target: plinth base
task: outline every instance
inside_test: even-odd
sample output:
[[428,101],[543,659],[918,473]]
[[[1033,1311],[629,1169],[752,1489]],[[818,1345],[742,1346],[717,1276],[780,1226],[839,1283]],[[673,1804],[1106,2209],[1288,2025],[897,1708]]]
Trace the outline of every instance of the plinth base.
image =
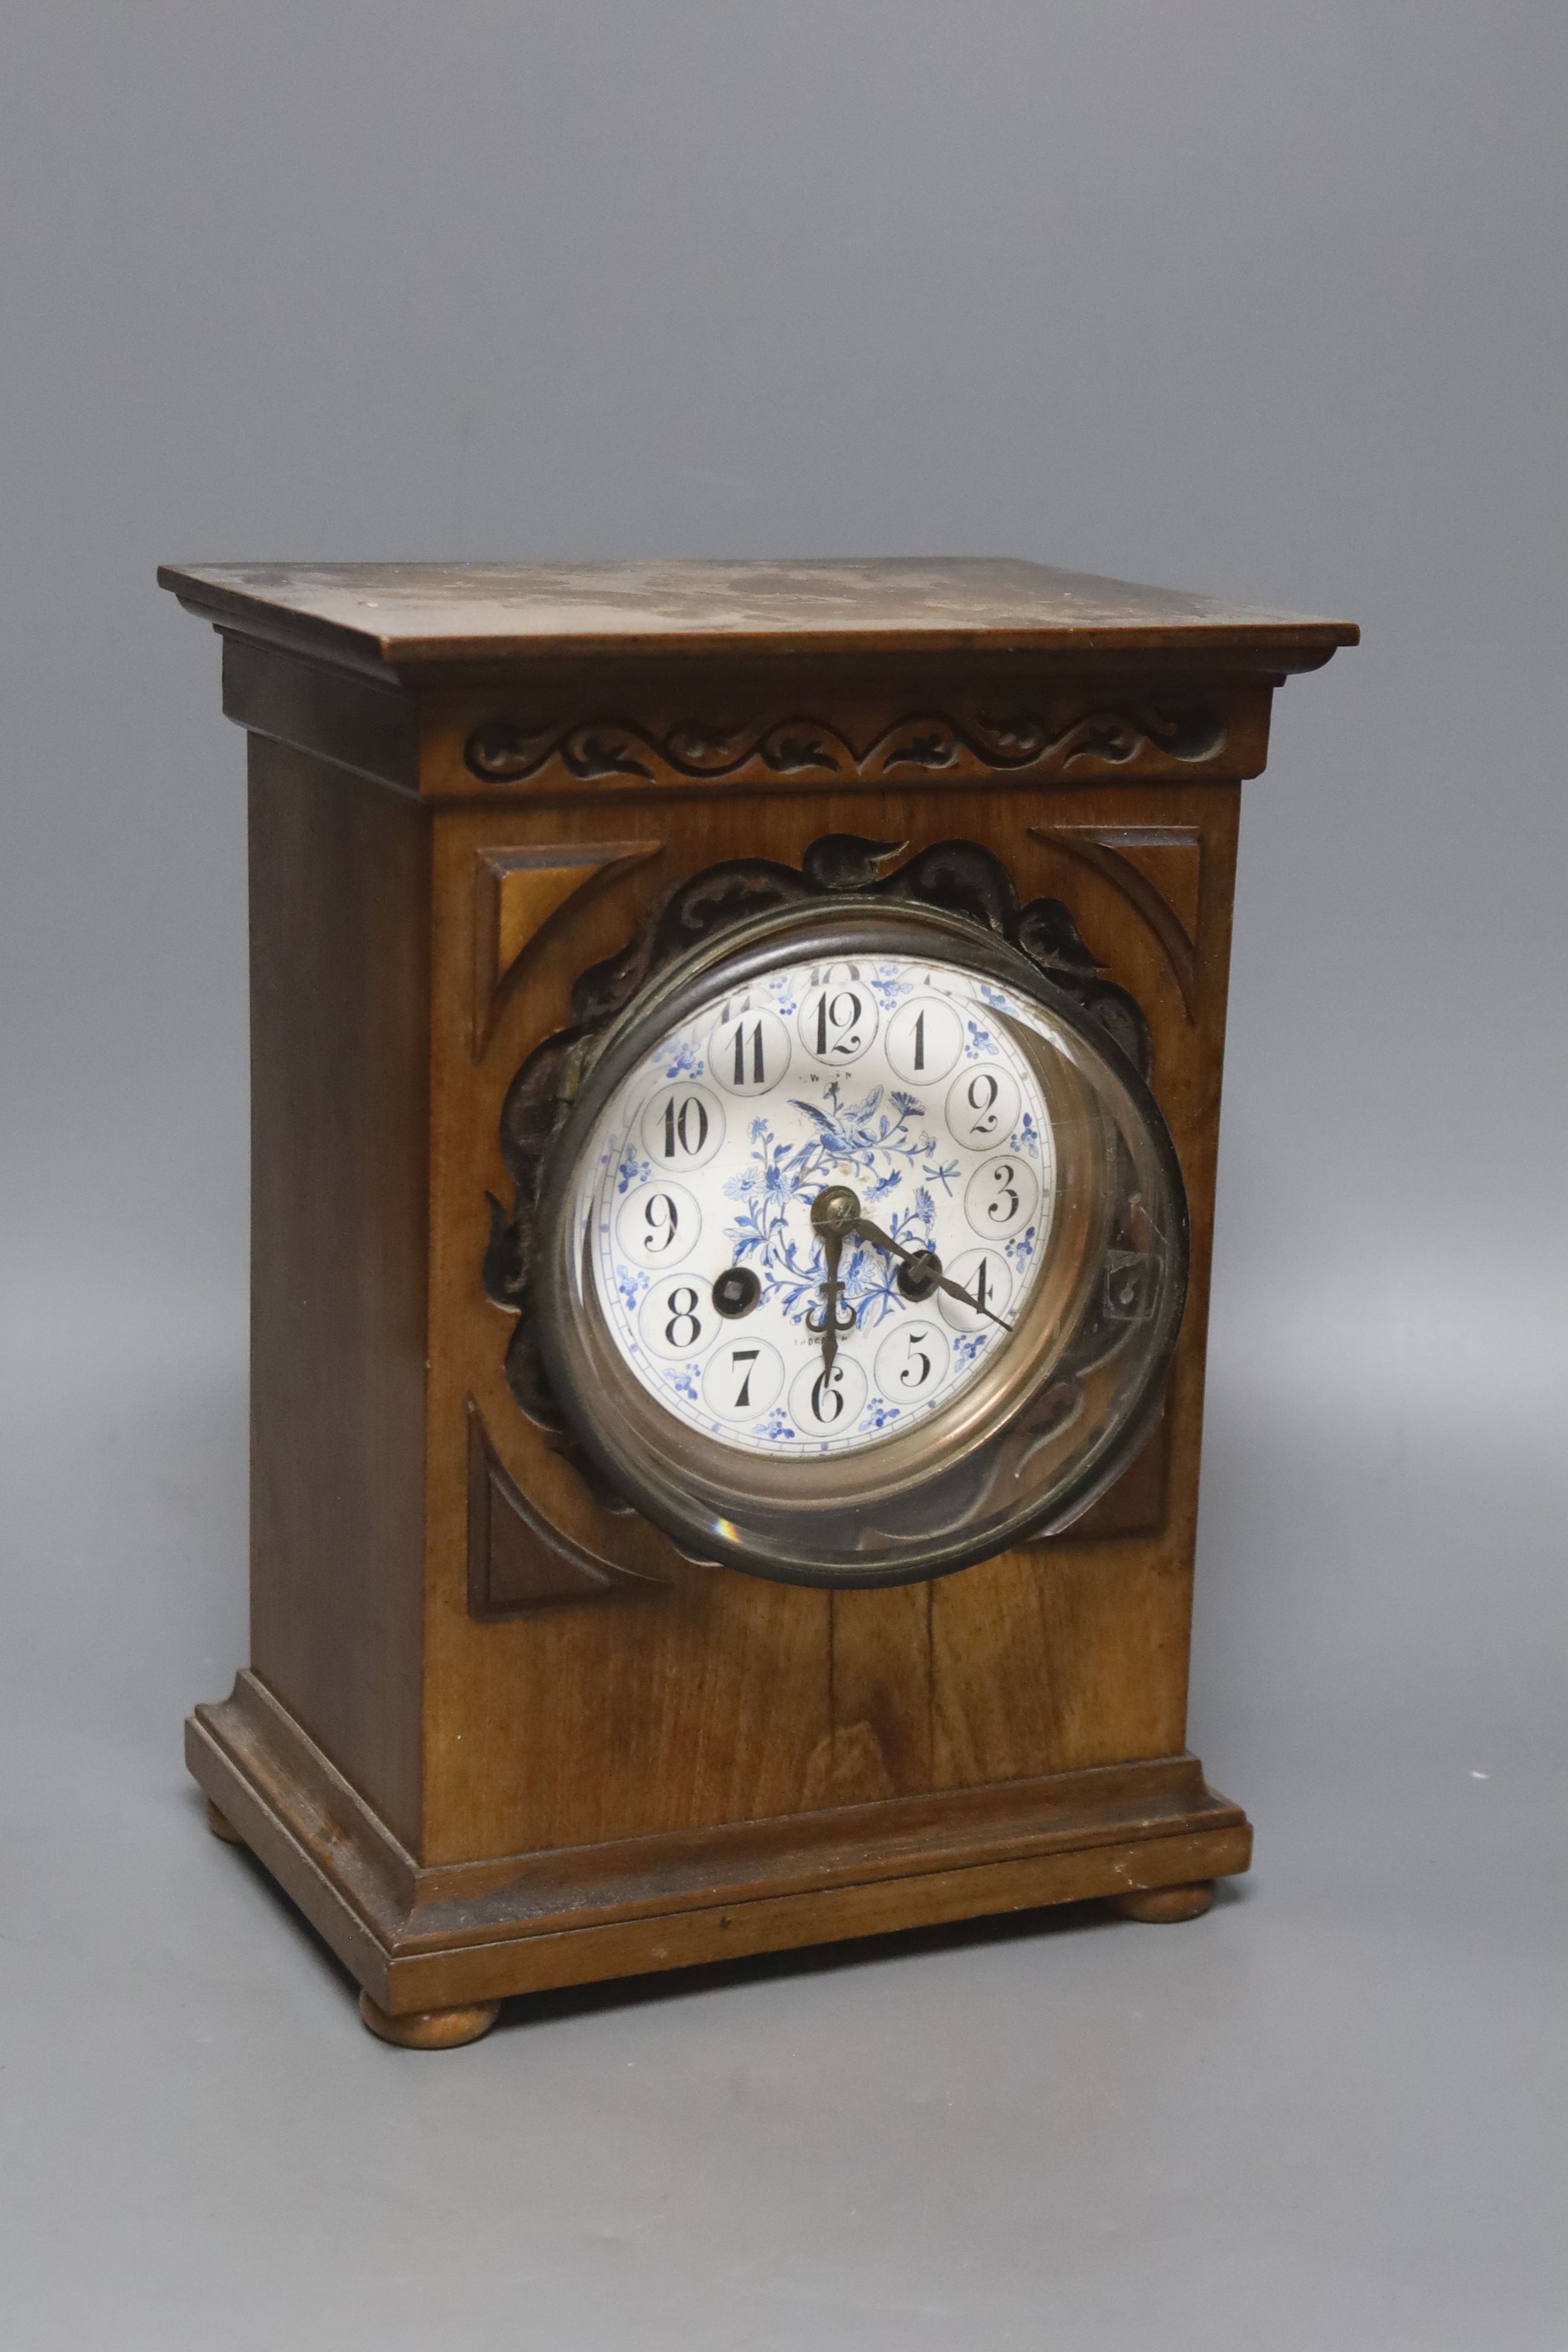
[[1196,1759],[1187,1755],[558,1851],[420,1867],[263,1685],[243,1673],[229,1701],[199,1708],[187,1726],[187,1762],[227,1829],[255,1853],[363,1986],[371,2030],[410,2046],[447,2047],[486,2031],[507,1996],[1064,1902],[1108,1897],[1136,1917],[1178,1918],[1206,1907],[1212,1880],[1248,1867],[1252,1832],[1242,1811],[1206,1788]]
[[1199,1917],[1211,1907],[1214,1896],[1212,1881],[1126,1892],[1111,1898],[1111,1907],[1126,1917],[1149,1923],[1173,1923]]

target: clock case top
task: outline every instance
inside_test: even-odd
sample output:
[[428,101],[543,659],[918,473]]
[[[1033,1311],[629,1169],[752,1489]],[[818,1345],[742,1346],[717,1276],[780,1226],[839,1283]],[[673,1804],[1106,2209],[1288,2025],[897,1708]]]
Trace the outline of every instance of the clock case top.
[[1006,559],[896,558],[830,561],[680,561],[507,564],[379,563],[164,565],[158,581],[215,625],[375,676],[414,679],[454,664],[484,666],[569,657],[934,655],[957,653],[1178,655],[1284,673],[1314,668],[1359,637],[1355,625]]
[[[224,636],[224,706],[250,736],[254,1156],[252,1664],[227,1703],[200,1709],[189,1733],[193,1769],[384,2008],[405,2009],[1077,1895],[1168,1885],[1246,1865],[1245,1819],[1208,1791],[1183,1745],[1213,1183],[1239,782],[1263,767],[1272,689],[1355,639],[1355,629],[1007,562],[805,565],[175,567],[159,576]],[[971,839],[1002,860],[1022,896],[1061,898],[1109,983],[1134,996],[1152,1035],[1152,1087],[1175,1140],[1193,1215],[1190,1300],[1157,1433],[1115,1488],[1068,1534],[925,1585],[840,1593],[772,1584],[683,1562],[651,1527],[600,1507],[506,1391],[507,1320],[483,1294],[489,1195],[506,1194],[499,1122],[508,1086],[533,1046],[568,1020],[577,975],[618,952],[681,881],[720,861],[759,856],[792,866],[829,834],[924,847]]]

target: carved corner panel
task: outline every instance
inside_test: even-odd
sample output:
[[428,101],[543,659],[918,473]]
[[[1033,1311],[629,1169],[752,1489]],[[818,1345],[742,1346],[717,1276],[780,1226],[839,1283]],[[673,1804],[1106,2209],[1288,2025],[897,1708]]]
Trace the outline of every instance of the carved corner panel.
[[1196,1018],[1196,947],[1200,915],[1203,853],[1201,834],[1192,828],[1058,825],[1029,827],[1033,838],[1062,851],[1097,873],[1117,889],[1158,940],[1179,988],[1189,1023]]
[[469,1613],[479,1620],[505,1617],[544,1606],[608,1600],[652,1588],[652,1580],[641,1579],[597,1554],[552,1524],[523,1493],[496,1454],[477,1403],[468,1400],[468,1583]]
[[1163,1408],[1157,1424],[1133,1460],[1095,1505],[1058,1535],[1038,1538],[1026,1549],[1047,1551],[1062,1547],[1110,1542],[1159,1534],[1165,1526],[1172,1444],[1171,1414]]
[[[491,1307],[481,1304],[471,1326],[468,1307],[457,1306],[454,1329],[471,1329],[460,1350],[451,1406],[461,1417],[463,1546],[468,1614],[489,1622],[531,1612],[665,1590],[664,1540],[596,1490],[582,1465],[569,1466],[563,1439],[519,1421],[510,1396],[489,1371]],[[528,1018],[527,999],[559,961],[590,962],[597,951],[591,944],[574,957],[574,939],[592,940],[615,885],[658,858],[665,845],[658,835],[506,841],[476,823],[464,853],[466,923],[454,926],[451,1013],[471,1075],[456,1087],[453,1137],[458,1161],[467,1162],[481,1128],[488,1137],[495,1118],[490,1064],[514,1017]],[[472,1167],[481,1188],[487,1178],[483,1160]]]
[[565,908],[591,887],[601,887],[660,853],[661,841],[599,844],[580,843],[480,850],[475,859],[473,1058],[480,1059],[491,1037],[498,1014],[518,983],[531,954]]

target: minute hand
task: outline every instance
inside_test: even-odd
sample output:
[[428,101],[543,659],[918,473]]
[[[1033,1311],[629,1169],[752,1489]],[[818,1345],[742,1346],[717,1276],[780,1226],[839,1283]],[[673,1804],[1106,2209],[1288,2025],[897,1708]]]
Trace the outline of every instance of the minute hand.
[[931,1251],[915,1252],[900,1244],[870,1220],[860,1217],[848,1229],[864,1240],[890,1253],[907,1263],[923,1259],[931,1270],[935,1286],[1010,1331],[1013,1326],[942,1271],[940,1259]]

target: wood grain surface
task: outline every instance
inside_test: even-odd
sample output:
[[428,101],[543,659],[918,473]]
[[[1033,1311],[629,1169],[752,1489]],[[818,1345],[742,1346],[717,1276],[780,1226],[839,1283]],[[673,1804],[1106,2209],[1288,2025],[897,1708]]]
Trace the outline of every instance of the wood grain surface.
[[[387,2017],[483,2005],[513,1991],[1035,1903],[1178,1889],[1140,1916],[1173,1917],[1250,1852],[1245,1816],[1209,1792],[1184,1741],[1214,1187],[1240,779],[1263,764],[1272,687],[1354,633],[1017,565],[787,567],[210,567],[170,582],[226,632],[226,705],[251,733],[255,1154],[253,1654],[232,1699],[193,1720],[188,1753],[209,1798],[332,1942]],[[908,845],[971,838],[1003,858],[1021,896],[1063,898],[1107,976],[1137,997],[1153,1036],[1152,1086],[1174,1139],[1192,1212],[1189,1305],[1156,1429],[1117,1486],[1066,1533],[926,1585],[833,1594],[700,1566],[591,1488],[554,1438],[517,1409],[502,1370],[512,1323],[480,1286],[493,1197],[509,1192],[497,1132],[507,1085],[535,1044],[568,1021],[575,976],[617,949],[678,882],[725,857],[799,858],[829,832]]]
[[252,1112],[251,1458],[251,1657],[256,1667],[375,1801],[402,1835],[419,1834],[428,1213],[429,830],[417,806],[300,751],[252,738],[250,763]]
[[720,644],[730,653],[807,648],[866,655],[889,650],[966,650],[998,639],[1010,653],[1049,643],[1108,640],[1123,652],[1196,640],[1208,654],[1268,652],[1280,669],[1315,666],[1357,635],[1354,625],[999,558],[497,564],[168,564],[158,576],[191,610],[267,642],[292,645],[338,660],[422,668],[456,662],[510,662],[545,651],[615,656],[649,650],[668,656]]

